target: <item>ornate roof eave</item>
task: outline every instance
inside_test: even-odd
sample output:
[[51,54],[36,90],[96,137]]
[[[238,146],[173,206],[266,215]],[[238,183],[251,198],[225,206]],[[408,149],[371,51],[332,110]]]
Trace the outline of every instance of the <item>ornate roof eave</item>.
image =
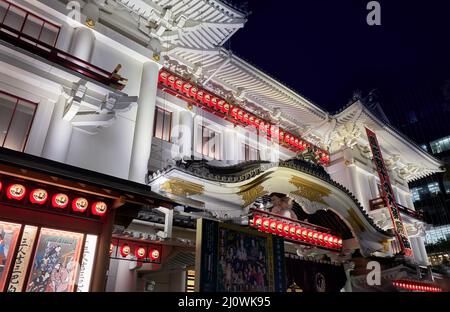
[[[414,153],[429,164],[427,169],[419,174],[413,175],[407,180],[408,182],[422,178],[437,172],[443,172],[446,170],[442,169],[443,163],[432,155],[420,147],[414,142],[391,125],[386,123],[381,120],[373,113],[359,100],[352,103],[333,116],[333,117],[337,122],[337,126],[342,125],[350,119],[354,122],[362,121],[367,122],[362,119],[368,118],[376,128],[371,130],[381,130],[385,131],[395,139],[408,148]],[[357,115],[357,118],[353,118]]]
[[346,194],[357,207],[369,224],[379,233],[387,237],[393,237],[393,232],[384,230],[378,226],[362,206],[356,197],[343,185],[333,180],[323,167],[300,159],[292,159],[285,161],[276,162],[260,161],[253,161],[243,162],[236,165],[228,166],[216,166],[208,164],[209,161],[203,160],[176,161],[175,165],[170,165],[163,170],[147,174],[147,185],[173,171],[180,171],[186,174],[202,179],[218,183],[238,183],[255,178],[266,171],[275,167],[288,168],[304,173],[319,179],[337,188]]

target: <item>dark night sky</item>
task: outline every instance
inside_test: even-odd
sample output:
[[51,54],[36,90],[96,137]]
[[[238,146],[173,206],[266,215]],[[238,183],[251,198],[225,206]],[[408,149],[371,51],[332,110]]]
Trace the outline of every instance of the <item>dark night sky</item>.
[[[248,8],[251,12],[244,28],[238,31],[226,45],[239,56],[247,60],[327,110],[333,112],[345,105],[351,97],[354,90],[359,89],[366,92],[377,88],[381,100],[381,104],[392,123],[399,127],[403,124],[410,111],[414,111],[419,117],[436,110],[444,102],[441,89],[450,78],[450,1],[444,0],[409,1],[405,0],[380,0],[381,10],[382,26],[368,26],[366,22],[368,0],[232,0],[236,4],[248,3]],[[442,131],[450,133],[449,120]]]

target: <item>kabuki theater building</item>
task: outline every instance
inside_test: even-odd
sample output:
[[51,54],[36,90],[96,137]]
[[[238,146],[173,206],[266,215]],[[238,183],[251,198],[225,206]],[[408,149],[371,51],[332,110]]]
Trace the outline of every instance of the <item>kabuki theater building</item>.
[[[371,97],[355,96],[352,102],[333,115],[222,47],[246,23],[247,14],[219,0],[0,0],[0,292],[176,291],[269,291],[290,292],[413,291],[432,292],[449,291],[444,277],[431,271],[424,243],[426,224],[413,205],[408,182],[442,171],[443,164],[390,126]],[[379,269],[379,280],[368,281],[367,275]]]

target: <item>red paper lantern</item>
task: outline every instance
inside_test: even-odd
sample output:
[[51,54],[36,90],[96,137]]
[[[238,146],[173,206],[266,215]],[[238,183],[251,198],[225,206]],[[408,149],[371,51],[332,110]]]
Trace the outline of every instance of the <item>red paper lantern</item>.
[[176,77],[172,75],[169,75],[168,80],[167,78],[167,83],[170,87],[174,88],[175,86]]
[[48,198],[48,194],[46,190],[42,189],[35,189],[30,193],[30,197],[29,198],[31,203],[35,204],[42,205],[46,202]]
[[239,110],[238,107],[233,107],[231,110],[231,116],[235,118],[236,119],[237,119],[237,115]]
[[318,238],[319,233],[316,231],[314,231],[313,234],[313,241],[316,245],[317,244],[319,243]]
[[215,108],[214,109],[218,110],[221,108],[218,105],[219,100],[218,98],[213,96],[211,99],[210,103],[211,107]]
[[222,110],[224,113],[228,113],[231,107],[230,104],[229,104],[225,102],[223,105]]
[[211,94],[205,92],[204,96],[203,97],[203,103],[208,106],[211,107],[212,107],[211,102],[211,96],[212,98]]
[[169,75],[167,72],[163,71],[162,70],[159,74],[158,80],[161,82],[165,83],[166,85],[167,83],[167,79]]
[[303,241],[307,241],[308,239],[308,229],[304,228],[302,230],[302,239]]
[[237,119],[242,121],[244,113],[243,110],[238,110],[237,117]]
[[254,227],[258,228],[259,229],[262,225],[262,221],[263,221],[261,216],[257,215],[255,215],[253,221],[254,219]]
[[294,225],[290,225],[289,232],[289,237],[293,239],[297,238],[296,237],[296,226]]
[[251,115],[249,117],[249,124],[251,125],[255,125],[254,120],[255,122],[255,117]]
[[77,197],[79,198],[75,198],[72,202],[72,210],[76,212],[83,212],[87,209],[89,204],[87,200],[88,199],[86,199],[82,197]]
[[135,255],[137,259],[141,259],[145,258],[146,254],[146,250],[145,248],[141,246],[141,247],[136,248],[135,253]]
[[284,223],[282,221],[278,221],[277,224],[277,234],[281,236],[283,236]]
[[283,236],[285,237],[289,237],[290,233],[290,225],[288,224],[284,224],[283,229]]
[[189,96],[190,94],[190,90],[192,87],[192,85],[191,84],[186,82],[186,83],[183,84],[182,92],[187,95]]
[[309,242],[313,242],[313,237],[314,231],[310,230],[308,230],[307,233],[307,238]]
[[184,81],[180,79],[176,79],[174,86],[176,90],[182,91],[182,86],[183,88]]
[[270,222],[271,220],[268,218],[263,218],[262,225],[262,229],[267,232],[268,230],[269,232],[269,228]]
[[156,248],[150,248],[149,254],[149,258],[153,261],[155,261],[159,259],[160,257],[160,251]]
[[341,247],[343,246],[343,241],[340,237],[338,240],[338,246]]
[[204,101],[203,100],[205,93],[203,90],[199,90],[197,93],[196,99],[200,101]]
[[3,187],[1,180],[0,183],[0,193],[2,189],[2,185]]
[[301,240],[302,238],[302,228],[300,226],[296,226],[296,236],[295,234],[296,239],[297,239]]
[[105,215],[105,214],[107,210],[107,204],[102,201],[96,201],[98,202],[94,202],[91,207],[91,211],[93,215],[101,216]]
[[52,196],[52,206],[55,208],[63,209],[66,208],[69,202],[69,199],[67,195],[62,193],[58,193]]
[[318,242],[320,245],[324,245],[324,235],[323,233],[319,233],[318,236]]
[[270,232],[272,233],[276,233],[277,231],[277,220],[271,220],[270,223]]
[[190,89],[189,94],[189,96],[193,98],[196,98],[198,90],[198,88],[194,86]]
[[21,200],[25,197],[26,193],[26,189],[24,185],[20,184],[12,184],[7,188],[7,192],[6,194],[8,198],[8,199]]
[[125,257],[129,255],[131,251],[131,247],[127,244],[126,243],[122,245],[120,249],[120,253],[122,257]]

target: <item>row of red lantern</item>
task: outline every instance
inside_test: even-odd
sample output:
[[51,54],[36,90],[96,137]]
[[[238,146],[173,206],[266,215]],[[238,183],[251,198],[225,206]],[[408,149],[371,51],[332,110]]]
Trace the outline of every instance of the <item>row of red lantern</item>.
[[[26,187],[24,185],[17,183],[12,183],[6,189],[6,197],[11,200],[20,201],[26,197],[27,191]],[[45,205],[49,199],[49,193],[45,189],[39,188],[34,188],[29,193],[29,200],[32,204],[39,205]],[[65,209],[68,205],[70,201],[68,195],[61,193],[55,193],[51,199],[51,204],[53,208],[60,209]],[[71,207],[73,211],[81,213],[85,212],[89,206],[89,201],[85,198],[81,197],[77,197],[72,200]],[[103,216],[107,210],[107,205],[102,201],[94,201],[91,206],[91,214],[98,216]],[[2,184],[0,181],[0,192],[2,189]]]
[[[134,247],[134,256],[139,260],[143,260],[147,258],[151,260],[152,261],[159,261],[161,254],[160,248],[155,246],[147,248],[142,246],[138,246]],[[122,257],[126,257],[129,255],[133,254],[133,248],[128,243],[124,243],[120,245],[119,250],[120,254]],[[110,245],[110,257],[112,254],[115,246],[112,242]]]
[[341,238],[324,232],[317,231],[313,229],[300,226],[300,225],[258,215],[254,215],[252,220],[250,220],[250,226],[251,226],[261,231],[284,237],[288,239],[300,241],[325,247],[329,248],[338,249],[342,248],[343,242]]
[[241,108],[230,104],[224,100],[200,88],[176,75],[162,69],[159,74],[159,82],[160,82],[185,95],[195,100],[200,102],[205,106],[230,116],[244,124],[255,127],[257,129],[273,137],[277,137],[280,143],[285,143],[293,147],[302,151],[308,148],[313,150],[320,161],[324,163],[329,163],[329,156],[327,152],[318,148],[296,136],[252,114]]
[[393,284],[395,287],[400,288],[407,290],[413,291],[432,292],[442,292],[442,289],[439,287],[416,283],[409,281],[394,281]]

